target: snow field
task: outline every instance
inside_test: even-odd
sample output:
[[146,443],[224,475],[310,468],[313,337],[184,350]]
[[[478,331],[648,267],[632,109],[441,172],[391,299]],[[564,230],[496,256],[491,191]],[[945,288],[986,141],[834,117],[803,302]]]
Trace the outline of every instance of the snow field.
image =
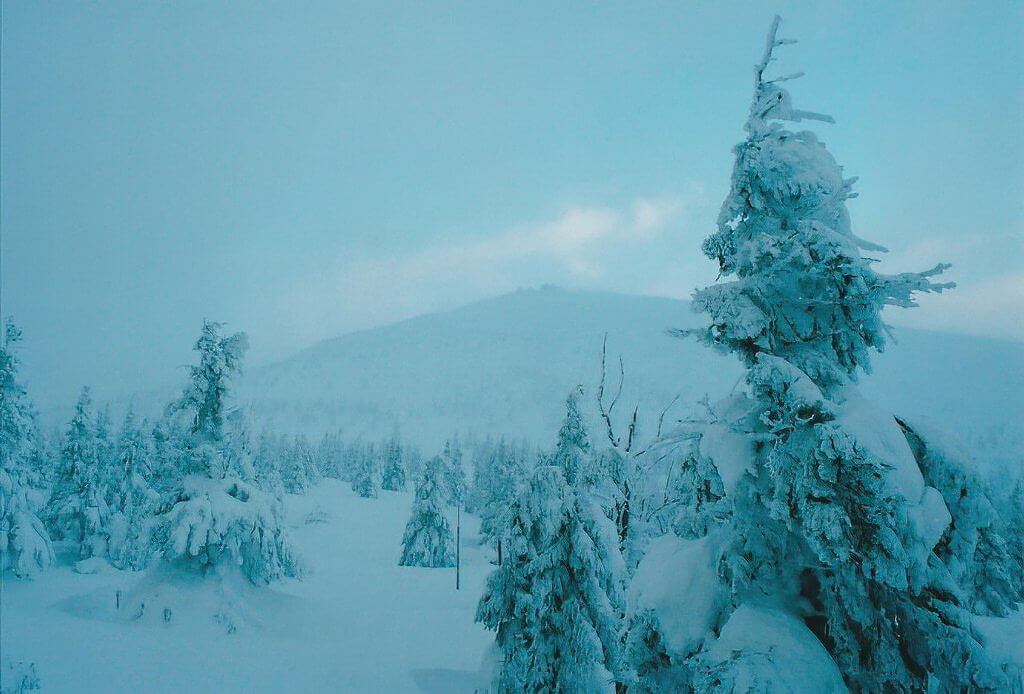
[[[242,607],[248,618],[231,635],[213,617],[221,601],[219,587],[211,581],[197,582],[179,574],[165,582],[161,600],[172,606],[170,623],[163,622],[163,605],[147,606],[145,618],[135,621],[115,610],[116,590],[126,596],[147,575],[105,567],[95,574],[76,574],[68,557],[60,556],[60,565],[28,582],[4,575],[2,637],[4,661],[34,661],[45,692],[395,692],[473,692],[483,655],[493,636],[474,622],[475,609],[491,564],[477,541],[477,518],[462,513],[462,590],[455,591],[455,570],[397,566],[403,531],[412,501],[412,493],[381,491],[379,499],[361,499],[346,484],[328,478],[304,495],[286,497],[289,532],[309,571],[302,581],[289,579],[266,588],[242,588]],[[327,513],[327,522],[304,524],[304,518],[318,507]]]

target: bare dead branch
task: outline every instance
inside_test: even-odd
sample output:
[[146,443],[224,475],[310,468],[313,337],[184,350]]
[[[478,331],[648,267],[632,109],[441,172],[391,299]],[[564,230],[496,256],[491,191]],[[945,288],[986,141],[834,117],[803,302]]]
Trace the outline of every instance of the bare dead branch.
[[658,421],[656,435],[657,440],[661,438],[664,419],[667,413],[675,404],[679,399],[681,395],[677,394],[668,405],[664,408],[660,414]]
[[632,415],[630,423],[628,427],[627,440],[625,451],[628,455],[631,450],[637,426],[638,410],[639,405],[635,405]]
[[624,364],[621,355],[619,357],[620,377],[616,393],[608,409],[609,416],[611,414],[622,393],[624,384]]
[[601,359],[601,377],[597,393],[597,397],[600,413],[606,425],[607,435],[612,446],[617,449],[619,445],[619,443],[614,434],[614,430],[610,416],[610,408],[606,409],[604,405],[604,392],[606,380],[606,370],[607,333],[605,333],[602,346]]

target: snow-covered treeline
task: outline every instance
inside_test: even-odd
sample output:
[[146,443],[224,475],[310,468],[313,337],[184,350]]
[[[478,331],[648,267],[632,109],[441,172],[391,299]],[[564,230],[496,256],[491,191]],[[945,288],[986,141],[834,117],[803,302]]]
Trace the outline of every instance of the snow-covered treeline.
[[[3,462],[2,477],[3,560],[18,576],[29,576],[54,562],[53,541],[70,550],[77,561],[102,560],[122,569],[142,570],[158,560],[191,564],[203,572],[224,563],[239,565],[250,582],[258,584],[301,573],[301,562],[290,554],[280,520],[281,494],[302,494],[325,477],[347,482],[360,497],[376,497],[379,491],[416,489],[425,504],[497,509],[500,470],[510,460],[525,461],[531,454],[525,445],[470,437],[464,445],[456,434],[449,438],[439,456],[426,461],[418,448],[403,441],[398,431],[381,441],[347,440],[341,432],[327,432],[318,440],[278,433],[265,426],[255,433],[251,417],[232,400],[231,380],[239,374],[247,345],[244,333],[225,336],[220,323],[206,322],[195,346],[199,358],[181,395],[157,419],[138,418],[131,408],[116,426],[105,409],[94,406],[89,387],[84,388],[65,427],[48,436],[40,430],[28,394],[18,380],[16,347],[21,334],[9,323],[2,353]],[[472,494],[466,472],[465,447],[476,471]],[[255,529],[261,540],[251,544]]]

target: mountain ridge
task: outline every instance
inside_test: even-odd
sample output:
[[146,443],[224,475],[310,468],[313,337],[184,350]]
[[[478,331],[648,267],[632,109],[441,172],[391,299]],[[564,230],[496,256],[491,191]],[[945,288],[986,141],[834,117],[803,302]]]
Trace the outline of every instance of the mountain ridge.
[[[617,372],[617,357],[623,356],[626,383],[620,408],[640,402],[643,427],[650,428],[657,413],[678,394],[677,416],[707,393],[713,401],[727,394],[743,374],[737,359],[667,335],[668,328],[699,326],[703,321],[687,301],[658,297],[567,290],[548,286],[503,294],[446,311],[432,313],[319,341],[287,358],[252,370],[239,384],[240,403],[250,406],[258,418],[278,428],[314,434],[340,428],[347,437],[383,437],[394,431],[430,450],[452,433],[521,437],[546,446],[559,426],[565,396],[577,383],[587,387],[588,418],[596,425],[593,391],[600,377],[601,344],[607,333],[610,368]],[[967,438],[1013,439],[1014,423],[1024,418],[1024,349],[1010,341],[896,327],[897,342],[873,356],[874,374],[861,377],[863,392],[892,412],[929,418]],[[948,381],[940,384],[935,376],[940,371]]]

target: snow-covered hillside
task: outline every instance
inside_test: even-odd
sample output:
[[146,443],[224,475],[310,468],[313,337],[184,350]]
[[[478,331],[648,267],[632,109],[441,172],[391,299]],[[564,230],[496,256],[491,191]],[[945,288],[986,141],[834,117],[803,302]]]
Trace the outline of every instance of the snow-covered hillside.
[[[610,359],[622,354],[627,375],[623,403],[640,402],[642,421],[650,431],[659,411],[679,395],[678,415],[708,392],[716,398],[733,387],[742,373],[735,358],[719,355],[693,342],[668,337],[666,329],[698,325],[704,318],[693,314],[687,302],[661,298],[543,288],[516,292],[443,313],[432,314],[318,343],[285,361],[249,372],[242,385],[240,399],[276,429],[317,433],[342,428],[347,438],[386,436],[397,428],[403,436],[432,451],[452,432],[510,435],[549,445],[558,429],[566,394],[576,383],[587,386],[591,396],[599,379],[602,338],[607,333]],[[1020,425],[1024,418],[1024,346],[1015,342],[896,328],[897,344],[874,359],[875,373],[864,379],[863,392],[888,410],[909,416],[925,415],[969,440],[982,452],[980,464],[1005,470],[1021,442]]]

